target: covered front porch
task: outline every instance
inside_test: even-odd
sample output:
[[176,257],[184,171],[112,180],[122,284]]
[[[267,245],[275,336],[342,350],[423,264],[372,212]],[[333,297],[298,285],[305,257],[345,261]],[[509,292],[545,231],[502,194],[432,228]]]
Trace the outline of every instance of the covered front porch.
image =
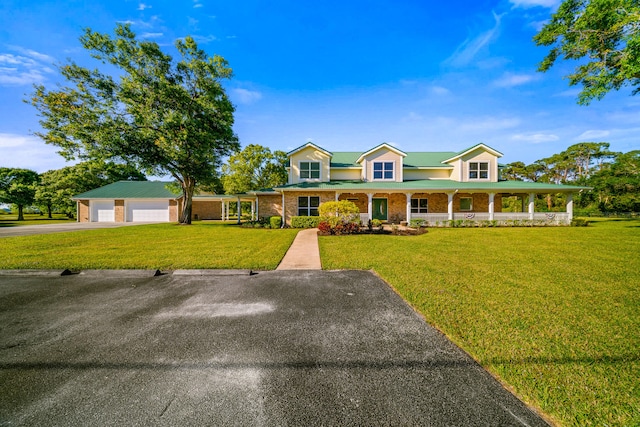
[[565,212],[535,212],[535,193],[529,193],[523,197],[528,197],[527,210],[523,212],[502,212],[502,197],[511,193],[478,192],[468,193],[456,191],[451,192],[399,192],[335,193],[335,200],[350,200],[358,206],[362,223],[366,224],[371,220],[377,219],[383,222],[399,224],[405,221],[410,224],[414,220],[419,220],[425,226],[443,226],[454,225],[461,222],[487,223],[487,225],[514,225],[518,224],[541,225],[570,225],[573,215],[573,200],[572,193],[567,193],[566,208]]

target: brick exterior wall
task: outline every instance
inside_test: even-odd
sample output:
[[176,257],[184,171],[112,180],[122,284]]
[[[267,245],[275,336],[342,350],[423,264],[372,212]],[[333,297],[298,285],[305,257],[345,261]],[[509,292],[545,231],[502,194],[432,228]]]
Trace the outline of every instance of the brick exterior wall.
[[[467,194],[458,192],[454,197],[453,206],[454,213],[465,212],[488,212],[488,194],[484,193]],[[406,193],[375,193],[372,198],[386,198],[388,207],[388,221],[396,223],[406,220]],[[320,203],[335,200],[335,193],[329,192],[310,192],[289,192],[285,193],[286,222],[289,226],[291,216],[297,216],[297,197],[302,196],[320,196]],[[412,193],[412,199],[424,198],[428,199],[428,213],[448,213],[448,196],[444,193]],[[276,196],[259,196],[259,217],[266,217],[276,215],[281,215],[282,210],[281,203],[281,195]],[[368,213],[368,198],[366,193],[340,193],[338,200],[350,200],[357,206],[361,213]],[[460,197],[472,197],[472,211],[460,211]],[[494,212],[502,212],[502,195],[497,193],[494,197]]]
[[80,200],[79,199],[77,207],[78,206],[77,218],[79,222],[89,222],[90,220],[89,215],[90,217],[89,204],[89,200]]
[[[339,201],[350,199],[358,208],[361,213],[368,213],[368,199],[366,194],[358,193],[343,193],[339,195]],[[358,200],[352,200],[356,198]]]
[[335,192],[310,192],[285,192],[285,221],[287,225],[291,225],[291,216],[298,216],[298,197],[307,196],[320,196],[320,204],[331,201],[335,201]]
[[192,200],[192,219],[196,219],[196,214],[200,220],[207,219],[213,219],[217,220],[221,219],[222,213],[222,206],[220,201],[216,201]]
[[169,200],[169,221],[172,222],[177,222],[178,220],[178,214],[179,204],[177,200]]
[[261,218],[265,218],[273,216],[282,216],[282,195],[259,195],[258,198],[258,216]]
[[124,200],[115,200],[114,203],[114,218],[115,222],[125,222],[125,217]]

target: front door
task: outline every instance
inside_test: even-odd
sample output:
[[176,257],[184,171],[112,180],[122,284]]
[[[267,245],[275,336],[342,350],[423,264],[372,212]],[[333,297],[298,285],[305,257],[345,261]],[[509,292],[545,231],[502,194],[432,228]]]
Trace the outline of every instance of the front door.
[[388,218],[387,217],[388,210],[387,212],[387,199],[378,199],[374,198],[372,201],[372,219],[377,219],[385,222]]

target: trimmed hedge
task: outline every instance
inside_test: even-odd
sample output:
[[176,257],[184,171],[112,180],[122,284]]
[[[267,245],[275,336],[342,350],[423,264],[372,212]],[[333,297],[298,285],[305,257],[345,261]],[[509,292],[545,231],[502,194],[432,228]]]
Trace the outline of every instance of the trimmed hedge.
[[282,224],[282,217],[278,216],[270,216],[269,219],[270,228],[275,229],[281,228]]
[[314,216],[291,216],[291,228],[314,228],[318,227],[320,221],[320,217]]

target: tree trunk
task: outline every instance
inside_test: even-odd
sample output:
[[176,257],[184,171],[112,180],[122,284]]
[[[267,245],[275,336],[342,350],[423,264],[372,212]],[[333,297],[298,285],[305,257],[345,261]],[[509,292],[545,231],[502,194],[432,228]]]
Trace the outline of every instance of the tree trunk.
[[52,219],[52,208],[50,204],[47,205],[48,217],[50,219]]
[[17,205],[18,209],[18,221],[24,221],[23,209],[23,205]]
[[192,199],[194,191],[195,186],[195,182],[192,178],[184,178],[181,184],[183,192],[183,207],[181,215],[179,219],[179,223],[187,225],[191,225],[192,207]]

